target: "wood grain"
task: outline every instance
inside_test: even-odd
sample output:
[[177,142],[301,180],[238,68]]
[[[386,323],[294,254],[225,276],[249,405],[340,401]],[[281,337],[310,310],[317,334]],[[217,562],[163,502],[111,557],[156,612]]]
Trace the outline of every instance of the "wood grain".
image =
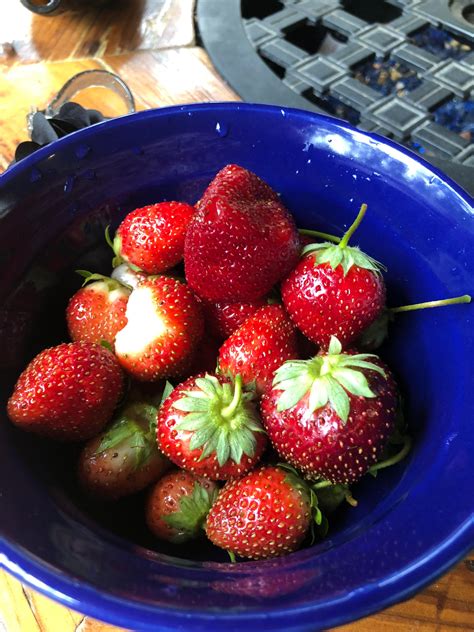
[[194,0],[114,0],[103,6],[96,6],[96,2],[84,3],[82,11],[72,11],[53,17],[38,16],[29,11],[17,0],[1,0],[0,33],[0,62],[7,64],[45,60],[59,60],[117,54],[140,49],[158,49],[192,45],[194,41],[193,12]]
[[[2,126],[0,137],[0,171],[6,169],[13,157],[17,143],[27,140],[26,117],[32,106],[43,109],[67,80],[76,73],[87,69],[104,68],[117,73],[128,83],[136,99],[137,109],[141,109],[202,101],[237,100],[237,96],[216,73],[206,53],[201,48],[181,48],[160,51],[132,53],[104,58],[5,66],[0,76],[0,119]],[[88,89],[74,99],[86,107],[97,108],[110,117],[125,113],[123,102],[112,93],[103,89]],[[176,75],[180,80],[177,86]]]

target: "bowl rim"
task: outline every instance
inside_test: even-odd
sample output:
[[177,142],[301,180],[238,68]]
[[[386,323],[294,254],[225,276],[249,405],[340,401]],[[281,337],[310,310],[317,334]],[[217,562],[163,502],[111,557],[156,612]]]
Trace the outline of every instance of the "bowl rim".
[[[325,627],[336,626],[365,616],[409,597],[433,581],[469,552],[474,542],[474,517],[464,522],[441,543],[417,557],[409,564],[388,576],[383,583],[372,583],[351,594],[315,605],[236,613],[204,613],[152,606],[99,592],[89,584],[59,572],[0,535],[0,565],[22,582],[64,605],[101,620],[134,629],[147,630],[173,630],[180,625],[187,628],[191,617],[196,626],[213,625],[216,630],[236,629],[244,623],[252,629],[254,624],[269,630],[289,629],[315,631],[315,616],[321,616]],[[35,167],[57,149],[65,149],[95,133],[94,128],[98,125],[113,129],[136,120],[167,116],[171,114],[195,112],[257,111],[274,115],[286,114],[304,118],[313,122],[321,120],[339,129],[357,133],[395,151],[422,166],[436,176],[467,204],[472,205],[474,199],[447,175],[414,152],[383,136],[360,130],[339,119],[304,110],[264,104],[233,102],[204,103],[177,105],[142,111],[99,123],[72,133],[42,148],[0,174],[0,185],[11,181],[19,174]],[[350,610],[343,606],[350,603]]]

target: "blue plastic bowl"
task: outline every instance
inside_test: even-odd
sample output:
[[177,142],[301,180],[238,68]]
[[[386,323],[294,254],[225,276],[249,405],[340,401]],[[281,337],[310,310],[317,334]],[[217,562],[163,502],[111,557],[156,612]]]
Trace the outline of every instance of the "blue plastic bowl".
[[[358,508],[344,511],[326,541],[281,559],[230,565],[204,544],[182,551],[150,542],[141,530],[142,510],[139,501],[128,501],[111,510],[85,506],[73,486],[75,449],[49,445],[16,430],[4,417],[0,424],[0,564],[24,582],[75,609],[113,623],[140,630],[309,630],[330,627],[368,614],[415,593],[464,556],[473,544],[474,395],[470,378],[474,353],[473,306],[461,306],[399,316],[384,354],[401,381],[415,444],[411,456],[403,463],[357,485]],[[65,337],[63,308],[78,284],[73,272],[76,267],[109,270],[110,253],[103,244],[103,229],[109,222],[115,227],[127,211],[150,202],[172,198],[194,202],[217,171],[227,163],[238,163],[256,172],[278,190],[300,226],[340,233],[353,219],[362,201],[370,209],[354,241],[387,266],[389,305],[474,293],[474,224],[472,200],[450,180],[410,152],[380,137],[360,132],[340,121],[301,111],[232,103],[191,105],[144,112],[88,128],[50,145],[6,172],[0,179],[0,258],[2,263],[0,337],[1,391],[5,402],[19,372],[36,351]]]

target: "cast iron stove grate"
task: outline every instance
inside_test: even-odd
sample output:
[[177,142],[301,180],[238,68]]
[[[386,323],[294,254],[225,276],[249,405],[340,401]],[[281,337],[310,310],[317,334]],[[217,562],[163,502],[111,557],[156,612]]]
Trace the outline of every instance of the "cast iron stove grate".
[[376,132],[401,142],[442,167],[462,184],[474,180],[471,170],[462,167],[474,167],[474,0],[198,0],[198,27],[203,43],[217,68],[244,100],[271,103],[320,111],[345,119],[363,129]]

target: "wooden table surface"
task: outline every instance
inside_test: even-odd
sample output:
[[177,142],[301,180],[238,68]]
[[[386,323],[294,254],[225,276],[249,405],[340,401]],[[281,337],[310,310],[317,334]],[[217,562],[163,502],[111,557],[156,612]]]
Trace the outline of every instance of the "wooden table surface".
[[[104,68],[116,72],[129,84],[135,96],[138,109],[201,101],[239,100],[237,96],[216,72],[204,51],[196,45],[193,21],[193,0],[116,0],[102,9],[93,8],[52,18],[34,16],[23,7],[18,0],[2,0],[0,25],[0,171],[7,168],[13,157],[16,145],[27,138],[25,117],[31,106],[44,107],[69,77],[82,70]],[[412,599],[340,629],[353,632],[469,631],[474,631],[474,560],[465,560],[449,573]],[[6,573],[0,571],[0,629],[9,632],[113,632],[114,628],[72,611],[25,587]],[[86,107],[95,107],[113,116],[122,113],[123,104],[100,89],[90,89],[76,99]]]

